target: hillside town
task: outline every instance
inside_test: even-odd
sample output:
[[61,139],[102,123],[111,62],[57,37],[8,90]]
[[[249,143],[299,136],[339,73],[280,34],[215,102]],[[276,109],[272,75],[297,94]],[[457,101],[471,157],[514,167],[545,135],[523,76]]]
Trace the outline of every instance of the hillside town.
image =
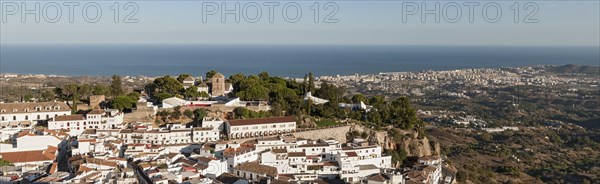
[[[266,112],[276,108],[267,100],[244,100],[233,94],[234,86],[221,73],[215,73],[209,78],[186,76],[180,78],[181,90],[195,95],[174,96],[157,99],[159,95],[151,95],[143,90],[126,95],[134,98],[135,109],[124,108],[120,102],[123,96],[87,95],[87,99],[74,101],[78,92],[74,92],[63,101],[59,99],[27,99],[23,101],[0,103],[1,130],[0,158],[3,164],[0,168],[0,182],[19,183],[152,183],[160,184],[179,183],[391,183],[397,184],[412,183],[434,184],[441,183],[455,183],[454,176],[443,171],[445,166],[443,156],[437,153],[418,156],[408,165],[399,166],[377,141],[358,137],[348,138],[349,130],[362,125],[348,122],[318,127],[306,127],[298,116],[277,116],[246,118],[233,118],[239,109],[246,109],[254,113]],[[357,103],[338,103],[336,108],[360,111],[368,111],[372,108],[361,101]],[[329,99],[313,96],[309,90],[301,99],[316,105],[329,104]],[[177,80],[173,77],[167,76],[153,81]],[[2,80],[8,80],[19,76],[4,75]],[[340,136],[329,134],[342,129]]]

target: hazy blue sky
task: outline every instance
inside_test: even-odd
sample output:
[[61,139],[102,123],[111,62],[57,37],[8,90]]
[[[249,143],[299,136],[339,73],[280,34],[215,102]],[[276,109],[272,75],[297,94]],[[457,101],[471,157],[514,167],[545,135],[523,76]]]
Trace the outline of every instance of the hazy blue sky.
[[[510,8],[515,1],[496,1],[502,9],[502,16],[499,22],[490,23],[483,20],[482,9],[483,5],[492,1],[469,1],[481,3],[475,8],[474,23],[468,23],[468,7],[459,2],[462,10],[462,19],[456,23],[449,23],[443,18],[439,24],[433,21],[434,17],[430,14],[426,23],[422,23],[420,14],[407,16],[407,23],[403,22],[402,4],[410,1],[356,1],[334,1],[340,9],[333,19],[339,19],[338,23],[313,23],[314,14],[309,7],[316,2],[320,2],[320,20],[333,9],[327,11],[322,8],[327,1],[296,1],[302,9],[302,18],[296,24],[283,21],[282,8],[287,1],[280,1],[280,5],[275,7],[274,22],[269,23],[267,10],[262,1],[212,1],[221,7],[221,2],[226,2],[228,6],[236,2],[243,6],[251,2],[256,2],[261,5],[262,17],[257,23],[249,23],[242,18],[240,23],[235,23],[233,15],[228,15],[226,23],[222,23],[219,13],[208,17],[206,23],[203,22],[202,4],[210,1],[136,1],[140,11],[134,16],[140,23],[113,23],[113,12],[109,8],[115,1],[96,1],[102,9],[102,17],[98,23],[86,23],[82,17],[82,7],[87,1],[82,1],[75,9],[74,23],[68,23],[68,7],[62,6],[62,19],[57,23],[48,23],[42,18],[41,23],[35,23],[33,15],[27,15],[27,23],[21,23],[20,13],[9,15],[12,10],[10,4],[15,1],[20,9],[23,1],[2,0],[2,19],[7,21],[0,24],[0,43],[137,43],[202,44],[323,44],[416,45],[535,45],[568,46],[575,45],[598,46],[600,41],[600,4],[599,0],[585,1],[534,1],[539,7],[539,11],[532,17],[540,23],[522,23],[522,19],[534,9],[524,9],[525,2],[520,1],[520,23],[513,23],[514,12]],[[435,2],[439,2],[442,6],[447,5],[448,1],[425,1],[427,7],[433,7]],[[122,9],[125,3],[121,2],[121,19],[129,12]],[[449,8],[448,14],[451,18],[456,14],[455,9]],[[248,13],[252,18],[256,12],[250,6]],[[51,6],[48,13],[51,17],[56,13]],[[492,7],[488,13],[493,18],[495,13]],[[295,13],[293,8],[287,12],[293,17]],[[25,1],[27,6],[33,6],[32,1]],[[94,16],[95,10],[91,9],[89,13]],[[43,0],[41,6],[48,5]],[[411,1],[419,4],[424,1]]]

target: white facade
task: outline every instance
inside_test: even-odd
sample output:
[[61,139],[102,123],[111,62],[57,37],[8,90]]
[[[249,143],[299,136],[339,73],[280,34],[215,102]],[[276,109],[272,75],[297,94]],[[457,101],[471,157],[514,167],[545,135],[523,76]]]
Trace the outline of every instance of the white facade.
[[287,117],[265,118],[259,119],[233,120],[227,121],[226,126],[226,131],[230,138],[242,138],[262,136],[269,135],[273,135],[294,132],[296,129],[296,122],[294,117],[289,116]]
[[111,129],[120,128],[123,122],[123,113],[116,110],[94,110],[84,115],[74,115],[58,116],[48,121],[48,128],[51,130],[67,129],[71,131],[73,135],[78,135],[87,129],[95,129],[106,130]]
[[24,102],[22,103],[0,103],[0,122],[19,121],[31,121],[35,123],[42,121],[47,120],[60,115],[71,115],[71,109],[66,103],[62,102]]

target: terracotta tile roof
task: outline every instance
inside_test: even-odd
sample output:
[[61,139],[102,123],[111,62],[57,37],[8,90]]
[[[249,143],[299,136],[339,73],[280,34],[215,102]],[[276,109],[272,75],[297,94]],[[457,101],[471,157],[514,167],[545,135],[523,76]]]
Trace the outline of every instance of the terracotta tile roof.
[[96,129],[85,129],[87,130],[83,130],[85,131],[81,133],[84,134],[86,134],[91,135],[96,134],[97,130],[96,132]]
[[54,118],[54,121],[73,121],[86,120],[84,119],[86,118],[81,115],[61,115],[63,116],[58,116]]
[[287,116],[283,117],[266,118],[252,119],[232,120],[228,120],[228,122],[230,126],[240,126],[251,125],[266,124],[281,123],[296,122],[296,121],[294,116]]
[[277,168],[269,166],[259,164],[258,162],[248,162],[240,164],[234,168],[236,169],[234,170],[239,170],[254,173],[264,175],[273,176],[277,176]]
[[48,157],[44,154],[42,153],[45,152],[41,150],[38,150],[34,151],[30,151],[12,152],[0,153],[0,154],[4,160],[7,160],[13,163],[36,162],[43,161],[51,161],[55,159],[55,157]]
[[283,148],[285,149],[272,149],[271,151],[274,153],[287,153],[287,149]]
[[53,161],[56,157],[58,150],[58,148],[54,146],[47,146],[49,147],[45,150],[44,150],[42,154],[46,157],[52,159]]
[[100,115],[104,113],[105,111],[101,109],[95,109],[90,111],[86,114],[95,115]]
[[290,152],[289,154],[288,152],[288,157],[306,157],[306,154],[303,152]]
[[78,142],[87,142],[96,143],[96,140],[94,139],[79,139]]
[[115,162],[102,159],[92,158],[88,158],[90,157],[86,158],[85,157],[86,163],[88,163],[100,165],[114,167],[118,167],[118,164]]
[[32,136],[30,135],[36,135],[32,133],[31,134],[29,130],[24,130],[22,131],[17,134],[17,138],[23,137],[28,135]]
[[207,163],[212,161],[216,159],[215,158],[203,157],[198,157],[197,160],[199,161],[206,162]]
[[[71,109],[66,103],[60,102],[25,102],[23,103],[0,103],[0,112],[1,114],[5,114],[26,113],[37,112],[36,107],[40,108],[39,112],[57,112],[70,111]],[[55,110],[55,107],[59,107],[60,108]],[[25,112],[26,109],[30,110],[28,111],[30,112]],[[16,112],[12,111],[16,110]]]
[[357,157],[358,156],[356,152],[346,152],[347,156],[350,157]]
[[332,166],[337,167],[340,165],[336,162],[332,161],[326,161],[328,162],[323,162],[323,166]]
[[386,176],[380,173],[375,175],[374,175],[368,178],[369,181],[383,182],[382,183],[390,179],[389,178],[389,177]]
[[78,171],[85,172],[91,171],[94,170],[94,169],[87,167],[83,165],[80,165],[79,169],[78,170]]
[[57,171],[58,163],[57,162],[53,162],[49,171],[49,174],[52,174],[56,172]]

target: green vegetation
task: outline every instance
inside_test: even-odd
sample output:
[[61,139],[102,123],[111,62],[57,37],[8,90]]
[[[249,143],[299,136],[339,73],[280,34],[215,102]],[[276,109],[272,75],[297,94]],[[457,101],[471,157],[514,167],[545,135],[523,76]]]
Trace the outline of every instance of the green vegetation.
[[125,93],[123,89],[122,82],[122,81],[121,77],[117,75],[113,75],[112,77],[111,86],[110,84],[111,90],[111,95],[114,97],[121,95],[122,95]]
[[10,161],[2,159],[1,157],[0,160],[0,166],[13,166],[13,165]]
[[132,110],[136,105],[137,100],[139,99],[140,95],[138,92],[133,92],[126,95],[121,95],[116,97],[111,100],[110,99],[109,105],[110,103],[111,108],[117,109],[121,111],[126,110]]

